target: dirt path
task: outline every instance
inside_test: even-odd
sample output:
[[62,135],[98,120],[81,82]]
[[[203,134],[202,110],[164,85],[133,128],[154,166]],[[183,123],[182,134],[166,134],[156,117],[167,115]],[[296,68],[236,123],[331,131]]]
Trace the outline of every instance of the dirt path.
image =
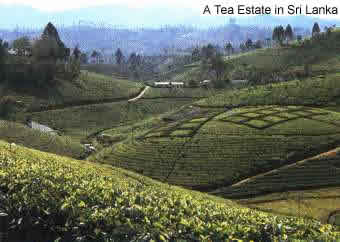
[[143,91],[136,97],[128,100],[128,102],[134,102],[140,99],[150,87],[148,86],[146,87],[145,87]]

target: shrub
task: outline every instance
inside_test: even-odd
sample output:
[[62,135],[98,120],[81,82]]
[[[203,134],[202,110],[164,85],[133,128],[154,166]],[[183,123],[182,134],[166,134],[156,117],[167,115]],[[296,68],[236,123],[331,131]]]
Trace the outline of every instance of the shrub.
[[11,119],[11,118],[13,114],[16,110],[16,101],[14,97],[10,96],[5,96],[0,99],[0,117],[4,118],[5,119]]
[[212,83],[214,88],[218,89],[222,89],[226,87],[226,83],[227,84],[225,80],[214,80]]
[[191,81],[190,79],[188,83],[189,87],[198,87],[198,83],[194,80],[191,79]]

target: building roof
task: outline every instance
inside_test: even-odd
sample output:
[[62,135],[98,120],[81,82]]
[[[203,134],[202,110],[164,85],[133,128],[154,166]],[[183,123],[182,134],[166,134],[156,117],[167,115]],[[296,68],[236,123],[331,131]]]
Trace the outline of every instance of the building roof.
[[155,85],[171,85],[169,84],[174,85],[182,85],[185,83],[183,82],[155,82]]

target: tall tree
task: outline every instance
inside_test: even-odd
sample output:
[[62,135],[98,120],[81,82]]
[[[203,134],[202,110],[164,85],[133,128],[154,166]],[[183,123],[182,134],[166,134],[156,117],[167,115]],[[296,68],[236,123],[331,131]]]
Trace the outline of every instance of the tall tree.
[[118,48],[115,54],[116,59],[116,63],[119,65],[121,65],[124,57],[122,52],[120,48]]
[[56,41],[58,48],[58,53],[57,58],[63,59],[66,58],[67,54],[69,55],[69,54],[65,45],[61,40],[59,36],[58,32],[54,25],[50,22],[46,25],[46,26],[42,34],[41,39],[46,39],[46,38],[50,39],[54,39]]
[[244,52],[246,49],[246,47],[244,43],[241,43],[239,47],[242,52]]
[[138,60],[137,56],[135,52],[131,53],[131,54],[128,61],[129,64],[131,69],[134,71],[135,71],[138,65]]
[[283,27],[283,26],[279,25],[281,26],[276,26],[273,31],[272,38],[275,41],[280,43],[281,46],[285,37],[285,31]]
[[199,61],[200,57],[200,51],[198,47],[195,47],[193,51],[192,52],[192,61],[195,61],[193,62],[198,61]]
[[316,22],[315,21],[312,31],[312,35],[313,37],[319,34],[320,32],[320,28],[318,23]]
[[88,57],[86,53],[81,53],[80,56],[80,63],[83,64],[87,64],[88,62]]
[[253,48],[253,43],[251,39],[249,37],[245,43],[246,50],[247,49],[249,50]]
[[258,49],[262,48],[262,44],[261,40],[257,40],[254,45],[255,50],[256,49]]
[[286,41],[287,41],[287,45],[293,38],[294,34],[292,28],[290,24],[288,24],[285,30],[285,33],[284,33]]
[[4,64],[6,60],[6,50],[3,42],[1,38],[0,40],[0,80],[3,79],[3,78],[5,74],[4,71],[5,73],[4,66],[1,64]]
[[35,57],[35,59],[39,61],[42,60],[51,60],[55,61],[59,54],[59,48],[57,43],[55,39],[53,38],[43,38],[45,39],[40,39],[35,41],[32,47],[33,57]]
[[78,44],[77,44],[73,52],[74,57],[78,60],[80,58],[81,52],[79,49],[79,48]]
[[213,57],[216,53],[216,48],[211,44],[206,45],[208,46],[203,46],[202,48],[202,52],[201,50],[202,55],[205,59],[209,59]]
[[32,47],[29,39],[27,36],[26,36],[19,38],[13,41],[12,45],[12,49],[13,48],[18,50],[18,54],[20,55],[24,55],[25,50]]
[[216,80],[221,80],[221,78],[225,70],[226,64],[223,59],[221,55],[219,54],[215,55],[217,56],[212,57],[211,62],[212,65],[211,66],[212,70],[214,70],[216,74]]
[[229,56],[233,51],[233,47],[231,43],[229,41],[225,46],[225,49],[227,52]]

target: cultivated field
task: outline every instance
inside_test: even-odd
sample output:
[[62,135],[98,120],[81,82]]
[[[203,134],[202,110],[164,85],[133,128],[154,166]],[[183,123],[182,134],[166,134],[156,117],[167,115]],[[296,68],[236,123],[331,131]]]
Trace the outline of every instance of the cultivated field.
[[254,175],[297,161],[333,148],[340,142],[340,114],[321,109],[298,106],[260,106],[258,107],[246,107],[232,110],[218,109],[201,109],[199,113],[194,115],[188,119],[184,119],[151,129],[135,139],[130,139],[98,154],[93,160],[132,170],[153,178],[173,184],[185,186],[203,190],[208,190],[227,184],[231,184]]
[[[20,147],[11,150],[8,143],[0,142],[0,176],[1,182],[0,193],[5,192],[6,196],[1,198],[1,204],[15,223],[9,231],[10,235],[18,239],[35,240],[38,234],[45,235],[44,240],[54,240],[61,236],[71,241],[78,237],[88,240],[104,241],[110,238],[119,241],[128,241],[145,239],[162,241],[171,240],[208,240],[216,241],[240,239],[250,241],[266,240],[271,237],[276,239],[281,238],[312,240],[317,239],[329,240],[339,238],[340,234],[336,227],[322,224],[316,220],[270,214],[242,207],[228,200],[218,199],[212,196],[159,183],[148,178],[124,170],[71,159]],[[47,225],[54,233],[42,233]],[[35,225],[29,226],[28,220]],[[20,229],[20,233],[15,232]]]

